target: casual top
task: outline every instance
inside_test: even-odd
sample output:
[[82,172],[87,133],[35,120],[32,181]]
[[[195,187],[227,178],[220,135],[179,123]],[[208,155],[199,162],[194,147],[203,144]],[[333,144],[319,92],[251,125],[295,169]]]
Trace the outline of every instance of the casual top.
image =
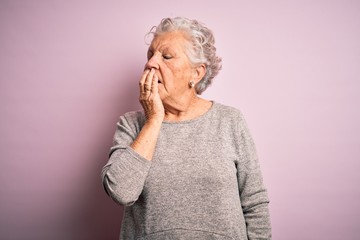
[[133,150],[130,146],[137,136],[145,122],[144,111],[130,112],[120,117],[114,139],[114,144],[111,149],[109,161],[102,169],[102,178],[105,189],[109,196],[118,203],[125,206],[120,239],[155,240],[171,239],[198,240],[221,239],[225,240],[266,239],[271,239],[271,231],[268,207],[269,202],[259,166],[254,144],[240,110],[214,102],[211,109],[201,116],[191,120],[176,122],[163,122],[152,161],[148,161]]

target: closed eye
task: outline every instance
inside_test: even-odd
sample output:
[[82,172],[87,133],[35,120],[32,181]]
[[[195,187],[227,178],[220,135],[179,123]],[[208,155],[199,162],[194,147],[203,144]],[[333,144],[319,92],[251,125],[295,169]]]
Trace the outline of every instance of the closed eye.
[[173,57],[169,55],[163,55],[163,58],[167,60],[171,59]]

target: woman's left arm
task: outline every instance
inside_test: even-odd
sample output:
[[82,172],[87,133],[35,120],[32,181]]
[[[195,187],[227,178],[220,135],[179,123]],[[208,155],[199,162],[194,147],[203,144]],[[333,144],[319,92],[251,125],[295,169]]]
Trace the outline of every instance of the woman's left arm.
[[240,159],[237,164],[238,180],[240,197],[244,216],[247,228],[248,239],[271,239],[271,226],[268,206],[269,202],[267,191],[264,185],[262,176],[254,143],[247,127],[245,121],[241,116],[238,127],[238,133],[240,133],[238,141]]

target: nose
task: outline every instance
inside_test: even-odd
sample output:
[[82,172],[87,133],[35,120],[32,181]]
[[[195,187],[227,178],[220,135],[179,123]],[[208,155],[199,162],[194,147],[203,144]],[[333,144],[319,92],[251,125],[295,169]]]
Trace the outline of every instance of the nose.
[[145,66],[145,69],[149,69],[153,68],[157,70],[159,69],[159,62],[158,55],[157,57],[155,53],[152,57],[151,55],[151,58],[149,58]]

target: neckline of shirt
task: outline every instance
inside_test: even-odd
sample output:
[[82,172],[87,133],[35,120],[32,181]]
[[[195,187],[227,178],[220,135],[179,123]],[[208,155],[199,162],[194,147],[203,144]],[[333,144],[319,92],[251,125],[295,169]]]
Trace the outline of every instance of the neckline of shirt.
[[212,100],[210,101],[212,104],[208,111],[207,111],[203,114],[195,118],[187,120],[181,121],[163,121],[163,124],[175,125],[180,124],[187,124],[199,121],[205,118],[212,112],[213,112],[217,104],[215,101]]

